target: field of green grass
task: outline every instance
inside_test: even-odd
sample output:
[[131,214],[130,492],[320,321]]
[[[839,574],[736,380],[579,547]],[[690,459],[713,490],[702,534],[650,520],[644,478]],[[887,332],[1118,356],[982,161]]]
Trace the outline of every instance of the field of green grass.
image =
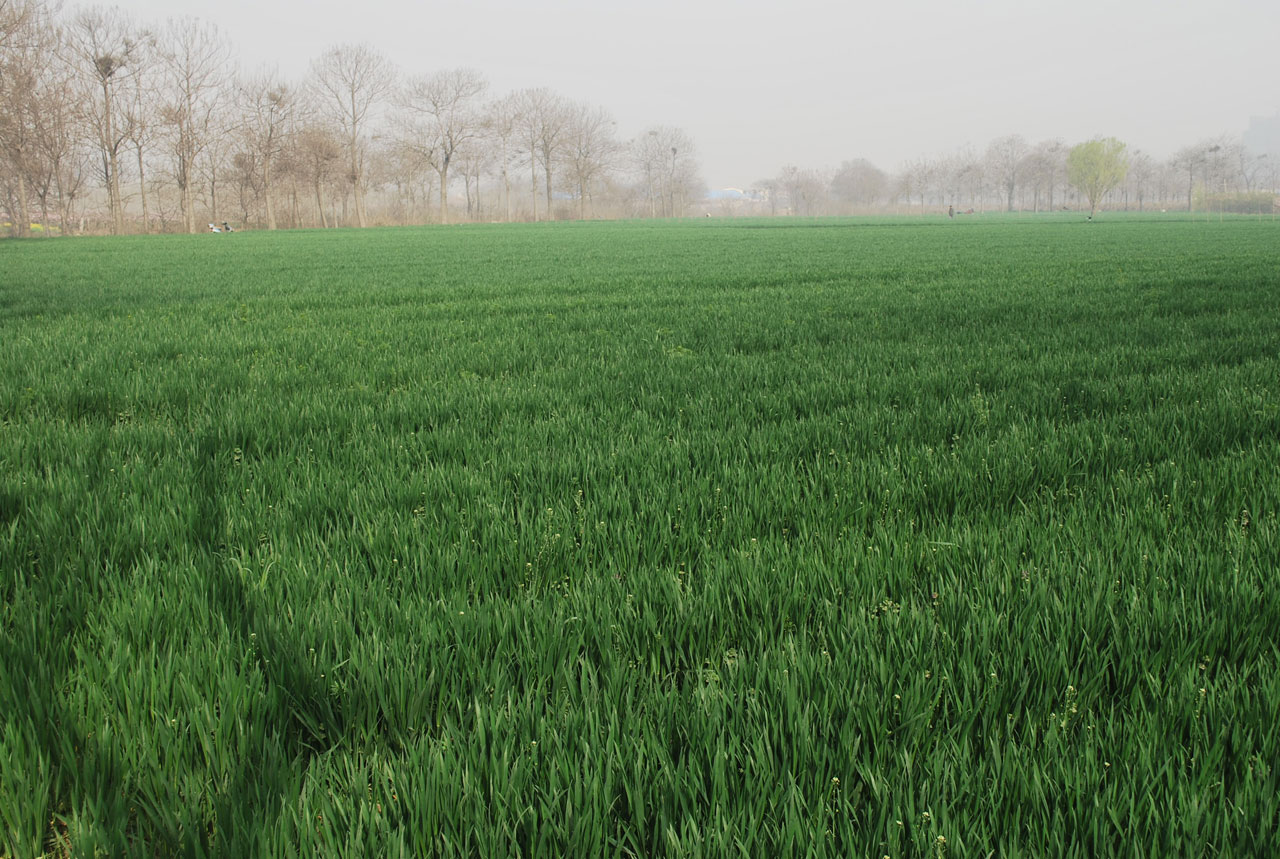
[[1077,217],[529,225],[0,242],[0,856],[948,857],[1271,856],[1280,844],[1280,222],[1106,216],[1090,224]]

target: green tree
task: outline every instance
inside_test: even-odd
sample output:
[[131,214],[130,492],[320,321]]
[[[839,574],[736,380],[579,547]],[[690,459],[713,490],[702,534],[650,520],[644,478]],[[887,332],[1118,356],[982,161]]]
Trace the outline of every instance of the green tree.
[[1090,218],[1094,215],[1103,196],[1124,182],[1128,171],[1129,161],[1124,143],[1112,137],[1091,140],[1073,147],[1067,157],[1067,172],[1069,182],[1086,196],[1091,205]]

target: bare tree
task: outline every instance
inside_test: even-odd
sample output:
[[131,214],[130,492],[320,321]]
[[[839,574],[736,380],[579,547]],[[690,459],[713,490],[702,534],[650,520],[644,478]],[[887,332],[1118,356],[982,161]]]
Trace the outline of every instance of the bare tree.
[[473,221],[483,218],[481,190],[481,177],[487,173],[491,173],[494,160],[494,152],[488,147],[481,145],[467,147],[457,162],[463,178],[467,207],[467,217]]
[[204,159],[213,143],[213,137],[221,130],[216,120],[227,96],[231,78],[230,49],[215,26],[188,18],[170,21],[162,33],[158,47],[165,79],[161,116],[172,161],[173,176],[178,188],[184,227],[188,233],[196,233],[195,193]]
[[1000,183],[1006,195],[1006,211],[1014,212],[1015,196],[1024,159],[1028,152],[1027,143],[1021,135],[1013,134],[993,140],[987,148],[986,159],[992,174]]
[[1270,156],[1265,153],[1254,153],[1242,144],[1237,151],[1239,166],[1239,173],[1244,189],[1247,193],[1254,193],[1259,187],[1260,180],[1265,176]]
[[1193,211],[1194,203],[1194,194],[1197,176],[1203,183],[1208,172],[1210,157],[1213,147],[1217,145],[1214,141],[1206,140],[1191,145],[1185,146],[1175,152],[1170,164],[1186,176],[1186,199],[1188,212]]
[[82,10],[73,17],[69,30],[70,47],[84,75],[93,82],[95,93],[85,106],[101,158],[100,173],[106,187],[113,234],[124,233],[124,216],[120,180],[120,158],[131,133],[128,113],[123,110],[117,95],[122,80],[132,73],[142,50],[142,36],[131,21],[117,9],[95,7]]
[[493,161],[499,173],[503,188],[503,197],[506,221],[510,222],[512,217],[510,170],[515,151],[520,125],[519,99],[512,94],[489,104],[485,112],[484,124],[487,139],[493,151]]
[[569,116],[562,159],[566,173],[579,204],[579,218],[585,221],[591,208],[592,188],[615,164],[623,149],[615,134],[617,124],[606,109],[583,104],[569,105]]
[[429,211],[437,197],[434,182],[436,175],[434,170],[424,162],[419,152],[411,148],[401,138],[381,154],[383,164],[382,171],[387,184],[395,194],[394,215],[405,223],[420,223],[427,219]]
[[1155,161],[1147,154],[1139,150],[1135,150],[1129,161],[1129,168],[1124,187],[1125,202],[1127,210],[1130,194],[1136,199],[1139,212],[1144,211],[1146,202],[1150,194],[1152,184],[1156,171]]
[[1212,141],[1210,146],[1205,150],[1206,158],[1202,187],[1202,193],[1206,210],[1211,211],[1215,204],[1219,207],[1220,218],[1224,211],[1227,201],[1227,188],[1236,172],[1240,157],[1241,144],[1237,141],[1221,135]]
[[48,225],[50,196],[57,205],[59,225],[65,235],[73,219],[73,207],[85,184],[87,168],[87,155],[84,145],[80,111],[80,96],[73,70],[63,62],[55,60],[48,65],[49,72],[41,88],[36,128],[37,144],[42,172],[41,188],[37,192],[41,202],[43,220]]
[[1033,185],[1033,210],[1039,211],[1040,196],[1043,191],[1047,197],[1045,209],[1052,211],[1055,207],[1055,199],[1060,186],[1066,181],[1066,160],[1068,149],[1062,141],[1055,139],[1040,141],[1024,158],[1019,172]]
[[801,169],[793,165],[785,165],[778,174],[777,185],[787,203],[787,213],[794,216],[803,214],[802,208],[803,200],[803,175]]
[[752,185],[753,193],[768,203],[770,208],[770,216],[776,216],[778,212],[778,203],[782,193],[777,176],[759,180]]
[[964,175],[967,164],[966,155],[958,152],[940,157],[936,163],[936,176],[934,180],[934,185],[940,193],[939,202],[953,206],[959,204],[963,194],[964,180]]
[[156,117],[162,106],[156,99],[163,85],[160,63],[155,33],[140,29],[130,74],[123,77],[117,97],[125,122],[126,139],[132,148],[136,161],[143,232],[149,231],[151,219],[147,185],[147,153],[158,141],[160,129]]
[[247,224],[257,219],[262,208],[263,199],[262,170],[257,152],[249,146],[241,146],[232,155],[229,167],[229,177],[236,195],[236,201],[239,213],[239,221],[243,224]]
[[811,169],[802,169],[792,165],[783,167],[776,180],[775,186],[786,199],[791,214],[799,216],[811,216],[822,213],[827,189],[830,185],[830,179]]
[[678,217],[683,215],[688,201],[694,196],[705,193],[705,185],[699,172],[695,145],[686,132],[677,128],[666,128],[659,131],[659,137],[664,138],[670,145],[670,157],[664,166],[670,217]]
[[[662,189],[663,166],[666,158],[666,145],[658,129],[651,129],[633,141],[630,148],[632,162],[639,176],[651,218],[657,218],[659,203],[664,200]],[[759,187],[767,193],[776,214],[776,180],[769,179]]]
[[354,196],[357,224],[362,228],[368,225],[364,188],[365,133],[376,109],[394,87],[395,77],[393,68],[383,56],[370,47],[362,45],[339,45],[326,50],[312,66],[312,87],[320,102],[341,128],[345,137],[349,169],[346,177]]
[[235,114],[233,101],[234,97],[233,83],[228,80],[213,111],[209,115],[204,147],[197,162],[199,174],[198,189],[207,195],[207,208],[211,221],[218,222],[225,217],[226,190],[223,186],[233,172],[234,154],[242,130],[239,117]]
[[978,209],[983,207],[987,188],[987,176],[984,162],[971,148],[965,147],[953,154],[951,161],[952,180],[955,187],[957,203],[967,202],[970,209]]
[[439,179],[440,222],[448,222],[448,193],[450,168],[465,148],[476,143],[484,129],[480,100],[487,88],[487,82],[479,72],[469,69],[453,69],[409,80],[398,101],[407,114],[406,142],[436,171]]
[[641,179],[649,205],[651,216],[675,217],[683,213],[687,200],[703,189],[694,143],[683,129],[669,126],[654,126],[638,137],[631,145],[632,162]]
[[1168,160],[1154,163],[1153,172],[1153,186],[1154,200],[1163,205],[1174,199],[1179,195],[1177,190],[1181,183],[1180,171]]
[[909,207],[913,198],[919,199],[921,213],[924,214],[927,194],[932,188],[939,174],[938,162],[922,157],[905,164],[900,171],[898,179],[898,187],[900,195],[905,197]]
[[1037,149],[1032,149],[1023,158],[1020,167],[1019,172],[1022,177],[1022,201],[1024,205],[1028,187],[1030,188],[1032,200],[1031,205],[1033,212],[1039,212],[1042,197],[1051,185],[1053,181],[1051,170],[1042,153]]
[[242,121],[248,159],[241,159],[240,169],[251,168],[258,177],[269,231],[278,229],[274,202],[273,167],[289,145],[289,137],[299,108],[297,90],[281,80],[276,73],[258,75],[242,82],[239,87],[239,98],[243,117]]
[[865,158],[844,162],[831,180],[830,191],[833,197],[855,208],[868,208],[882,200],[886,192],[888,179],[884,172]]
[[[1260,188],[1264,190],[1270,190],[1273,194],[1280,193],[1280,158],[1275,157],[1268,153],[1258,156],[1263,162],[1258,174],[1258,183]],[[1273,216],[1275,211],[1273,207]]]
[[549,220],[552,216],[553,184],[553,172],[566,136],[569,114],[567,103],[561,96],[545,88],[526,89],[516,94],[520,134],[528,155],[534,200],[533,207],[533,220],[537,220],[538,167],[542,168],[545,180],[546,213]]
[[325,128],[313,126],[305,129],[300,133],[297,143],[297,155],[300,172],[310,186],[317,207],[319,224],[323,228],[329,227],[326,211],[325,193],[338,173],[338,166],[343,154],[341,144]]
[[0,53],[6,53],[17,48],[28,39],[27,29],[31,26],[33,18],[42,11],[37,3],[26,0],[0,0]]
[[19,236],[29,235],[31,222],[29,207],[33,192],[40,183],[38,177],[43,171],[39,152],[42,76],[55,42],[55,33],[45,9],[31,0],[5,0],[0,6],[0,157],[11,203],[13,234]]

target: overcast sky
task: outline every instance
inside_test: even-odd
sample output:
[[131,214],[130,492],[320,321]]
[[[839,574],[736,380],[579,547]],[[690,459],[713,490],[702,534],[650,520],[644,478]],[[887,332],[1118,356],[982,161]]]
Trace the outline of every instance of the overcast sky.
[[242,68],[277,67],[285,76],[299,78],[325,48],[338,43],[369,43],[411,75],[466,65],[485,73],[497,93],[536,85],[609,108],[628,137],[655,123],[682,127],[694,137],[710,187],[745,187],[785,166],[823,167],[864,156],[890,172],[914,157],[946,154],[967,145],[981,151],[992,138],[1018,132],[1032,142],[1055,137],[1073,143],[1098,135],[1113,135],[1158,157],[1208,136],[1242,134],[1252,116],[1274,116],[1280,107],[1280,0],[884,0],[874,3],[851,0],[591,0],[460,0],[448,3],[386,0],[124,0],[116,4],[149,24],[188,14],[219,24],[237,50]]

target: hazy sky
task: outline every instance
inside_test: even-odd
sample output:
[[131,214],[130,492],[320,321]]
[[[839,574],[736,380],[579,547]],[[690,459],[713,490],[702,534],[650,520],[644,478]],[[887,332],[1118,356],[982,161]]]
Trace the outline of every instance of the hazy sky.
[[680,126],[693,135],[710,187],[745,187],[788,164],[820,168],[861,156],[890,171],[913,157],[948,153],[967,144],[981,151],[992,138],[1016,132],[1032,141],[1059,136],[1070,144],[1097,135],[1114,135],[1159,157],[1204,137],[1243,133],[1251,116],[1271,116],[1280,109],[1280,0],[882,0],[878,3],[822,0],[593,0],[460,0],[451,3],[375,0],[124,0],[116,4],[148,23],[186,14],[215,22],[226,32],[245,68],[275,66],[288,77],[301,77],[317,54],[336,43],[367,42],[412,75],[465,65],[483,71],[497,93],[538,85],[609,108],[627,137],[654,123]]

